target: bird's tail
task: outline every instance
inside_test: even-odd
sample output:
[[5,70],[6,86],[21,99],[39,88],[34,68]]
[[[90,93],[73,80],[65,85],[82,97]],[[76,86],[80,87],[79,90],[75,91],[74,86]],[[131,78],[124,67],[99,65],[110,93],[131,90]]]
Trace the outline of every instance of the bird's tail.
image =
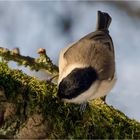
[[97,15],[97,19],[96,30],[107,30],[107,32],[112,19],[109,14],[104,12],[98,11]]

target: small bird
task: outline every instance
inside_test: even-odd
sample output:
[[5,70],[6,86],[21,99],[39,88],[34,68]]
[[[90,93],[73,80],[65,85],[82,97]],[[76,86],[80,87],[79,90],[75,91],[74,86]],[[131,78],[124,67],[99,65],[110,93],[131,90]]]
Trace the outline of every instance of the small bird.
[[59,68],[58,89],[58,96],[62,101],[79,104],[83,104],[86,103],[91,100],[106,96],[113,87],[116,81],[115,68],[115,58],[113,42],[108,29],[112,19],[111,18],[109,14],[104,12],[98,11],[97,14],[97,20],[96,31],[91,33],[90,33],[79,40],[79,41],[75,42],[62,50],[60,53],[59,60]]

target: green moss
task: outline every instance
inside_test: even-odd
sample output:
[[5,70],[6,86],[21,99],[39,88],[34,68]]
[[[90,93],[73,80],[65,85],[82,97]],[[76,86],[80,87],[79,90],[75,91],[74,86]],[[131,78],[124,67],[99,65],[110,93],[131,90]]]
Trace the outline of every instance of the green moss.
[[19,128],[23,127],[23,126],[30,115],[34,113],[42,113],[45,121],[46,119],[51,130],[51,132],[47,138],[68,138],[72,139],[77,138],[85,138],[108,139],[140,139],[140,123],[134,120],[132,120],[127,117],[121,112],[108,105],[96,104],[96,101],[91,102],[86,110],[82,115],[79,111],[79,105],[69,104],[64,103],[59,101],[56,96],[57,89],[56,85],[50,82],[40,81],[37,79],[29,76],[25,74],[19,70],[10,70],[6,64],[0,62],[0,85],[4,88],[5,92],[8,102],[12,102],[12,103],[16,104],[17,108],[15,116],[10,119],[6,120],[2,127],[0,129],[0,136],[7,136],[11,137],[18,133]]

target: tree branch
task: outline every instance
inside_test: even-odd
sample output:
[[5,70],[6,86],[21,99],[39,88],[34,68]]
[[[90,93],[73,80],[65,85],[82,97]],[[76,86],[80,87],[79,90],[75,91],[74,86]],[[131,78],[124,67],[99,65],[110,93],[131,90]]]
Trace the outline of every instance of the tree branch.
[[98,103],[102,100],[95,100],[91,103],[82,115],[79,111],[79,105],[70,104],[66,104],[58,100],[56,96],[57,90],[57,86],[50,82],[40,81],[23,73],[19,70],[13,70],[9,69],[7,65],[0,62],[0,107],[1,117],[0,134],[0,138],[24,138],[22,139],[31,138],[69,138],[73,139],[76,138],[80,138],[111,139],[140,139],[140,123],[127,117],[119,111],[108,105]]
[[58,74],[58,67],[52,63],[52,62],[48,56],[46,54],[46,50],[42,48],[39,49],[38,52],[40,56],[39,58],[33,58],[29,56],[25,56],[21,55],[19,50],[20,49],[16,48],[12,50],[11,51],[5,48],[0,47],[0,55],[3,59],[7,61],[12,61],[10,60],[17,62],[19,66],[20,65],[24,65],[26,68],[27,66],[32,70],[36,70],[36,71],[40,70],[44,70],[48,72],[49,74],[56,75]]

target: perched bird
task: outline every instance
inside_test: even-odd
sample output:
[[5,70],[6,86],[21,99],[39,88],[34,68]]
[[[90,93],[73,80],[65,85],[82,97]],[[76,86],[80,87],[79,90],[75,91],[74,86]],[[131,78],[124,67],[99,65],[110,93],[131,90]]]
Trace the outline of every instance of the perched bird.
[[115,59],[113,42],[109,34],[109,33],[108,29],[112,19],[111,18],[109,14],[104,12],[98,11],[97,14],[97,20],[96,31],[89,34],[80,39],[80,40],[65,48],[61,51],[59,59],[59,69],[58,90],[58,94],[57,94],[59,98],[66,102],[82,104],[94,99],[106,96],[110,90],[111,90],[114,85],[116,81],[115,70]]

